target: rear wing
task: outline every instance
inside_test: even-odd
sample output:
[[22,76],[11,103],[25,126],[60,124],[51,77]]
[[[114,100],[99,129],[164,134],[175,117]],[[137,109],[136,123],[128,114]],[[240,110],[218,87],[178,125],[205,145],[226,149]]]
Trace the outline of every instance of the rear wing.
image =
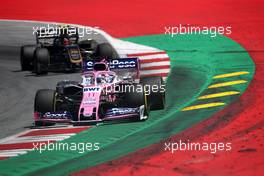
[[70,26],[56,26],[52,27],[48,26],[50,27],[40,29],[35,32],[37,43],[39,43],[39,40],[42,39],[52,39],[59,38],[59,37],[64,35],[70,38],[75,39],[76,39],[77,42],[79,38],[78,29],[78,27]]
[[[139,62],[138,58],[119,58],[115,59],[112,59],[108,60],[108,67],[110,71],[113,71],[117,73],[117,75],[125,77],[129,77],[131,76],[135,78],[138,78],[139,76]],[[92,60],[85,60],[87,61],[83,61],[83,66],[82,71],[84,72],[93,71],[94,69],[94,65],[99,62],[98,61]]]

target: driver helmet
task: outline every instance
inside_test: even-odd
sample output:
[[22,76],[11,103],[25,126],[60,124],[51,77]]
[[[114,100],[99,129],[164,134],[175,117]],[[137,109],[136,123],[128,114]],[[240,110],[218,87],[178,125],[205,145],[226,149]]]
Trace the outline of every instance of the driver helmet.
[[64,37],[63,40],[63,45],[70,45],[70,40],[68,38]]

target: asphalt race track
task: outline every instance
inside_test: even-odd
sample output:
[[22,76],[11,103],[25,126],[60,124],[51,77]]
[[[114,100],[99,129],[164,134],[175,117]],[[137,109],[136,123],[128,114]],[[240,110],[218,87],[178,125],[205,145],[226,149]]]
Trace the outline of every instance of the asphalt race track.
[[[0,37],[1,41],[0,48],[0,78],[1,82],[0,87],[0,129],[1,127],[0,139],[4,137],[12,135],[24,130],[32,126],[33,118],[33,105],[35,93],[38,89],[47,88],[54,89],[58,81],[65,80],[80,80],[80,73],[50,73],[45,76],[37,76],[28,71],[21,71],[20,62],[20,46],[27,44],[35,44],[35,37],[33,34],[33,26],[42,26],[46,24],[30,22],[1,21],[0,21]],[[105,40],[98,35],[93,35],[94,39],[99,42],[103,42]]]

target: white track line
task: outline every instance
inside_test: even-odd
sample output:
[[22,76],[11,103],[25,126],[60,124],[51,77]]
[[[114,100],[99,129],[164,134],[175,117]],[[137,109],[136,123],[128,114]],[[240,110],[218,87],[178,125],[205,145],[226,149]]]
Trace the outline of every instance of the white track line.
[[1,150],[0,153],[0,157],[11,157],[23,154],[26,154],[27,152],[33,150],[31,149],[15,149],[11,150]]
[[3,138],[0,140],[0,144],[1,144],[7,141],[11,141],[17,138],[22,135],[24,135],[31,131],[32,130],[26,130],[28,131],[24,131],[14,135],[6,137],[7,138]]
[[39,130],[43,131],[48,130],[46,131],[51,130],[61,129],[74,128],[80,128],[78,127],[73,127],[72,125],[69,125],[65,126],[57,126],[46,128],[41,128],[31,129],[24,131],[21,132],[17,134],[10,136],[0,139],[0,144],[6,142],[6,141],[10,141],[14,139],[20,137],[18,136],[22,136],[28,133],[35,131],[39,131]]
[[60,141],[68,138],[76,134],[74,133],[71,133],[67,134],[59,134],[53,135],[37,136],[32,136],[20,137],[13,139],[10,141],[6,141],[1,144],[11,144],[18,143],[31,142],[48,141]]

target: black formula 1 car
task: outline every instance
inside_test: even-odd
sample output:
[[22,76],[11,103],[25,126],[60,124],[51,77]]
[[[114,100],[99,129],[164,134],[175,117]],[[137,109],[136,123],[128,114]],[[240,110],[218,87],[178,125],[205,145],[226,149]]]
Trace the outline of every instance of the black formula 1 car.
[[36,45],[26,45],[21,47],[20,58],[22,71],[32,71],[38,75],[41,74],[46,74],[50,71],[74,71],[78,70],[82,68],[82,62],[84,59],[88,59],[100,57],[112,58],[114,51],[112,47],[109,43],[103,43],[99,44],[93,40],[87,40],[79,41],[78,28],[73,26],[64,26],[62,27],[52,28],[48,30],[46,29],[37,30],[36,35]]

